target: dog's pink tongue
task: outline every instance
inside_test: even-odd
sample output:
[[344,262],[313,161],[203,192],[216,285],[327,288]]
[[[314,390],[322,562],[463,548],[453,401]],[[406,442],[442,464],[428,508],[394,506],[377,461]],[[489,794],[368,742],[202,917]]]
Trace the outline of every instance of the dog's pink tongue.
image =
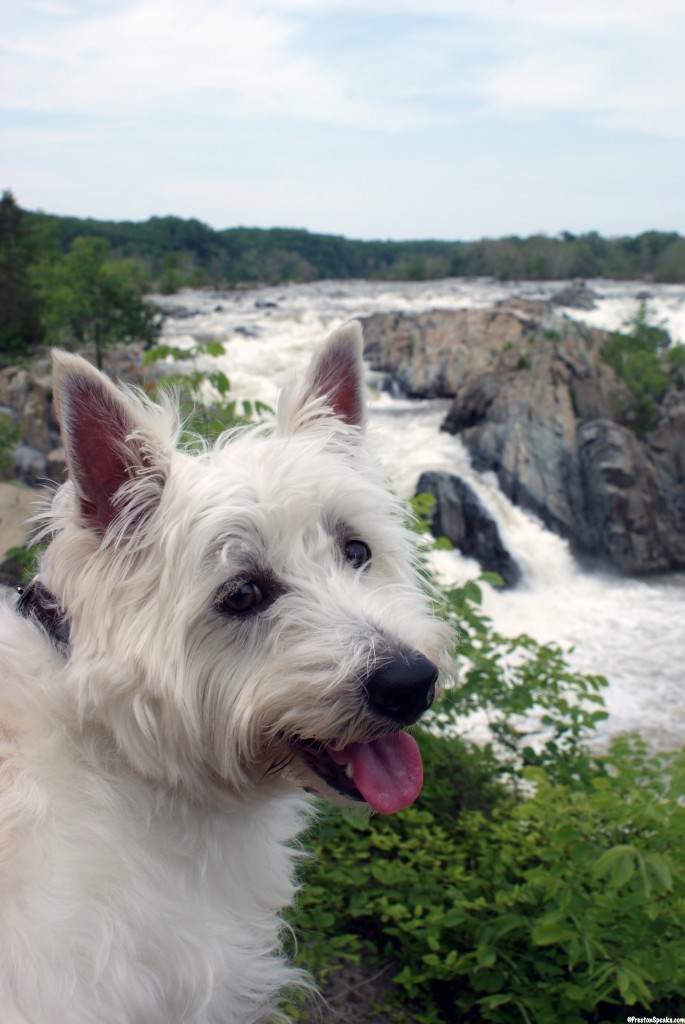
[[388,814],[394,813],[410,805],[419,795],[423,780],[423,769],[421,757],[416,741],[408,733],[401,732],[369,743],[357,743],[337,751],[329,749],[330,756],[339,764],[352,764],[355,785],[368,804],[380,813]]

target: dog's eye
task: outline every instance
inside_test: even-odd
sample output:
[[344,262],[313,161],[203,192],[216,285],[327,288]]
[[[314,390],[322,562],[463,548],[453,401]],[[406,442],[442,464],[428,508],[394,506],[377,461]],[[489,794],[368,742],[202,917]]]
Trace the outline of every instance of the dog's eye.
[[372,556],[371,551],[367,544],[362,541],[356,540],[351,540],[346,543],[344,551],[347,561],[356,569],[361,568],[370,562]]
[[264,594],[259,584],[254,579],[241,584],[237,589],[222,595],[219,606],[224,611],[235,614],[243,614],[254,610],[264,601]]

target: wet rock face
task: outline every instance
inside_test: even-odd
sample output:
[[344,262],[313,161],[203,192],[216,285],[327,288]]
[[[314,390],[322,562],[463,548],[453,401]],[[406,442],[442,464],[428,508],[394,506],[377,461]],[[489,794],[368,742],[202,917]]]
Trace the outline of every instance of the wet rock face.
[[615,382],[607,379],[613,372],[601,362],[596,334],[569,322],[564,331],[529,341],[524,349],[502,351],[482,373],[473,374],[457,391],[442,429],[460,434],[478,470],[494,470],[505,493],[515,503],[537,514],[553,531],[570,538],[577,533],[585,503],[576,434],[580,406],[593,417],[605,414],[612,405]]
[[515,586],[521,579],[521,570],[503,544],[496,523],[483,506],[472,488],[460,477],[442,472],[428,472],[421,475],[417,487],[417,493],[431,494],[436,498],[431,525],[431,531],[435,537],[445,537],[463,554],[476,560],[484,570],[498,573],[508,586]]
[[[622,411],[630,406],[625,385],[601,359],[601,346],[608,335],[569,319],[557,317],[540,304],[524,308],[511,305],[492,311],[448,311],[419,315],[380,315],[371,318],[371,358],[373,367],[392,374],[406,393],[425,397],[448,396],[454,398],[442,429],[460,436],[479,471],[494,471],[504,492],[516,504],[533,512],[551,529],[568,540],[575,554],[607,563],[621,571],[638,574],[685,568],[685,412],[682,395],[669,394],[663,404],[657,429],[641,439],[622,423]],[[437,501],[450,503],[442,488]]]
[[641,444],[632,432],[614,422],[599,420],[580,424],[578,430],[578,448],[586,505],[584,522],[587,530],[586,544],[589,549],[604,552],[614,566],[628,573],[657,572],[685,566],[685,499],[682,480],[676,472],[665,473],[660,469],[649,444]]

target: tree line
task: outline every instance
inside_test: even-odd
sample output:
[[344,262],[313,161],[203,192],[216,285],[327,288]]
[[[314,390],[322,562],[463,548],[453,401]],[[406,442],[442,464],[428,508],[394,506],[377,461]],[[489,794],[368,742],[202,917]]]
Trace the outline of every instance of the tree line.
[[95,237],[107,239],[113,257],[137,260],[150,282],[170,288],[195,284],[223,286],[244,283],[274,283],[328,279],[431,279],[455,276],[486,276],[504,280],[552,280],[599,277],[622,279],[649,278],[669,282],[685,282],[685,237],[674,232],[649,231],[634,237],[604,238],[595,232],[576,235],[566,232],[554,238],[540,235],[472,241],[364,241],[294,229],[231,228],[217,231],[197,220],[155,216],[142,223],[100,221],[27,212],[27,224],[56,230],[63,252],[78,237]]
[[239,227],[218,231],[195,219],[153,217],[144,222],[116,222],[58,216],[22,210],[8,191],[0,199],[0,354],[28,350],[41,339],[65,341],[65,334],[80,342],[91,341],[96,346],[133,335],[153,338],[156,324],[142,297],[151,290],[172,293],[183,287],[233,287],[243,284],[302,282],[324,279],[425,280],[449,277],[490,277],[501,280],[559,280],[577,278],[649,279],[666,282],[685,282],[685,237],[673,232],[649,231],[636,236],[605,238],[594,232],[576,235],[512,237],[474,241],[364,241],[288,228],[263,229]]

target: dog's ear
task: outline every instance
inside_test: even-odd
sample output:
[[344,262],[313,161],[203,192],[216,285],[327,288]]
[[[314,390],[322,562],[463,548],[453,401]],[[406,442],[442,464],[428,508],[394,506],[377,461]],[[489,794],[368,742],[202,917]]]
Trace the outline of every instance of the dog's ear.
[[279,429],[283,432],[292,433],[305,428],[310,423],[320,421],[322,416],[335,417],[348,426],[364,429],[366,419],[366,409],[362,353],[363,347],[362,330],[359,321],[351,321],[335,331],[316,354],[303,379],[283,391],[279,402],[277,420]]
[[[65,449],[69,476],[75,486],[84,520],[101,537],[117,519],[123,532],[127,533],[151,512],[158,500],[164,483],[168,459],[153,428],[153,418],[139,401],[126,395],[83,358],[53,350],[53,395]],[[128,492],[121,489],[128,484],[132,485]]]

